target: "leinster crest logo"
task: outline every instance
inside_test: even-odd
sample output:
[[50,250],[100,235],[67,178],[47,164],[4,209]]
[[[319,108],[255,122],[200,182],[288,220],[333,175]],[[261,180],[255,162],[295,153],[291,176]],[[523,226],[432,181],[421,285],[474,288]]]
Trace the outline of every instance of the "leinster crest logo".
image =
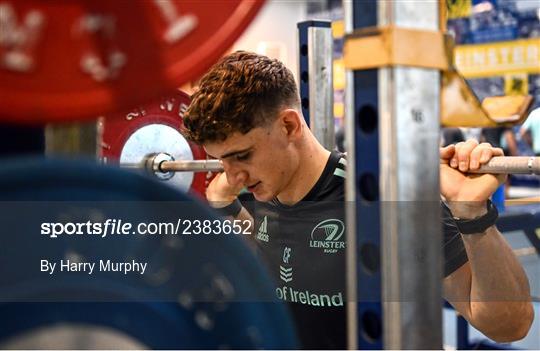
[[328,219],[321,222],[315,226],[311,233],[309,245],[312,248],[322,249],[326,253],[335,253],[339,250],[345,248],[344,233],[345,227],[343,222],[338,219]]

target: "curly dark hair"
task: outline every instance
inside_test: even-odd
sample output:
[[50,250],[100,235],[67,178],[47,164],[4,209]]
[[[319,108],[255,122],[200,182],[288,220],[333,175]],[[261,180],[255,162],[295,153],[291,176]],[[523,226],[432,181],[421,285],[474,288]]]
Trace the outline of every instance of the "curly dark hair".
[[254,53],[242,51],[237,51],[223,58],[206,73],[201,80],[198,91],[193,94],[191,103],[184,115],[183,119],[185,130],[184,134],[190,140],[199,144],[224,141],[227,137],[236,132],[245,134],[255,127],[263,127],[276,120],[278,111],[284,107],[297,108],[299,104],[298,90],[292,74],[280,61]]

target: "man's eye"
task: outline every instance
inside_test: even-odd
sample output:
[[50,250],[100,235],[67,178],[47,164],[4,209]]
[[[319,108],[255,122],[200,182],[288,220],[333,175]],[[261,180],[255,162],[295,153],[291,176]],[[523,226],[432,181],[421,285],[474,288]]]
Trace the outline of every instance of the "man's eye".
[[236,159],[239,161],[245,161],[249,159],[251,154],[251,153],[248,152],[246,153],[236,155]]

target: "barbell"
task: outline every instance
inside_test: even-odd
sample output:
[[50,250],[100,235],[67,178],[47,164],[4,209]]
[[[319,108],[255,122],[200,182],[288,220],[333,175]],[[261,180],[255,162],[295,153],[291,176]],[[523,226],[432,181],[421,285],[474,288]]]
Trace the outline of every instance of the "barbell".
[[[126,168],[143,169],[156,176],[161,179],[169,179],[173,176],[174,172],[219,172],[223,171],[223,166],[220,160],[176,160],[170,154],[162,152],[146,155],[141,163],[121,163],[121,167]],[[498,156],[491,159],[487,164],[483,165],[477,170],[469,171],[469,173],[513,174],[531,174],[540,175],[540,158],[536,157],[518,156]]]
[[[164,150],[175,159],[188,161],[206,159],[207,155],[202,147],[185,139],[182,133],[183,127],[183,115],[191,101],[188,94],[180,90],[176,90],[148,104],[144,104],[131,109],[108,115],[101,120],[102,138],[100,157],[104,163],[120,164],[125,163],[134,163],[134,167],[139,168],[138,164],[144,160],[146,155],[162,152]],[[169,184],[180,189],[204,196],[207,181],[205,173],[178,172],[166,174],[162,173],[156,174],[159,179],[168,181]]]
[[529,174],[540,175],[540,158],[531,156],[497,156],[499,157],[494,157],[486,164],[480,167],[480,169],[475,171],[470,171],[470,173],[481,173],[504,174]]

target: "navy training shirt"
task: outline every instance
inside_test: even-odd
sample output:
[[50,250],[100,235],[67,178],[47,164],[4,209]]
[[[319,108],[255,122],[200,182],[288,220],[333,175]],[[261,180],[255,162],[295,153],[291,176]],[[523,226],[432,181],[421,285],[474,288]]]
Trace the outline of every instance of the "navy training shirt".
[[[345,254],[346,241],[344,211],[345,189],[345,169],[347,162],[342,153],[332,152],[320,178],[303,200],[292,206],[282,204],[276,199],[269,202],[253,202],[245,204],[254,217],[255,224],[253,233],[260,255],[274,278],[276,286],[276,295],[279,299],[287,302],[293,316],[302,347],[306,349],[346,349],[346,291]],[[444,271],[446,277],[467,262],[467,256],[461,236],[446,205],[441,203],[443,212],[444,242],[444,252],[445,258]]]

